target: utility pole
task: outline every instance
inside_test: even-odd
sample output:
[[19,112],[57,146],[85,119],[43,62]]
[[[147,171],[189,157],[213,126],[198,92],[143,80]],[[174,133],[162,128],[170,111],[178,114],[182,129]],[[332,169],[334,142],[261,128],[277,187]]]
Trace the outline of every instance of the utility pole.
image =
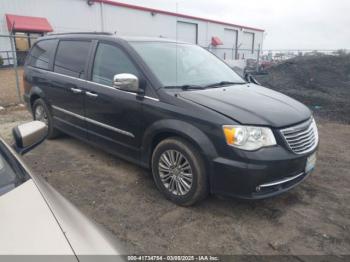
[[20,95],[19,81],[18,70],[17,61],[17,57],[15,45],[14,40],[15,42],[15,35],[13,30],[15,25],[15,21],[13,24],[9,35],[11,47],[13,62],[13,64],[15,72],[16,85],[17,93],[19,101],[20,102],[22,102],[21,93]]
[[257,57],[256,68],[256,72],[259,72],[259,68],[260,56],[260,50],[261,52],[260,48],[260,44],[258,44]]
[[101,26],[101,30],[103,33],[105,29],[104,26],[104,8],[103,4],[104,5],[102,1],[100,3],[100,12]]

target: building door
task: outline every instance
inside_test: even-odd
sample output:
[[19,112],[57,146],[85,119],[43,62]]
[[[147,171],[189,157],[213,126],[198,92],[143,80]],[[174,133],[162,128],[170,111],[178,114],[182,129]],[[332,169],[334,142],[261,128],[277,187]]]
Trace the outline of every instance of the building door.
[[244,32],[242,42],[242,49],[244,49],[244,53],[247,54],[252,53],[250,54],[254,53],[254,33],[248,32]]
[[179,21],[177,23],[177,37],[176,35],[177,40],[191,43],[193,44],[197,44],[198,42],[198,32],[197,25],[198,24]]
[[225,27],[224,31],[223,46],[225,54],[225,59],[232,59],[232,60],[236,59],[237,45],[237,30],[231,29],[226,29]]

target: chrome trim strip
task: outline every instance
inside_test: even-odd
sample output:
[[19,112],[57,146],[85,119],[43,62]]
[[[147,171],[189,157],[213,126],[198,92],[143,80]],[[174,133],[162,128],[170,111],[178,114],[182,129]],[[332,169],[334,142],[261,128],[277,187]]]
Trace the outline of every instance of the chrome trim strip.
[[[50,73],[56,75],[66,77],[71,79],[78,80],[85,83],[90,83],[95,84],[99,86],[107,88],[121,92],[130,94],[136,96],[137,96],[137,94],[132,92],[125,91],[120,89],[114,88],[110,86],[105,85],[91,81],[79,78],[66,75],[51,71],[45,70],[38,68],[33,67],[31,66],[27,66],[34,70],[38,70],[46,73]],[[159,99],[157,98],[146,96],[141,96],[144,98],[156,101],[159,101]]]
[[80,115],[64,109],[56,106],[52,105],[52,109],[53,108],[57,110],[70,115],[78,118],[82,120],[86,120],[84,119],[86,118]]
[[312,122],[309,127],[306,129],[302,131],[300,130],[296,131],[292,133],[287,133],[283,130],[280,131],[286,136],[284,137],[286,137],[290,139],[291,138],[299,138],[305,135],[310,133],[310,131],[313,131],[313,127]]
[[309,127],[309,126],[313,120],[313,118],[312,117],[307,120],[297,125],[289,127],[289,128],[282,129],[281,131],[287,134],[290,133],[292,133],[302,129],[306,126]]
[[291,148],[295,151],[302,150],[300,149],[307,147],[305,146],[310,146],[314,145],[315,140],[316,140],[315,138],[311,138],[309,141],[303,142],[300,144],[300,143],[296,145],[291,146]]
[[[44,72],[56,75],[61,76],[75,80],[78,80],[85,83],[88,82],[87,80],[79,78],[66,75],[62,74],[56,72],[43,70]],[[41,70],[40,68],[39,70]]]
[[305,174],[304,172],[301,173],[292,177],[290,177],[276,181],[268,183],[263,184],[258,186],[257,188],[266,187],[274,186],[277,185],[285,183],[295,179]]
[[109,129],[111,130],[119,133],[130,137],[135,138],[135,136],[131,133],[127,131],[113,127],[97,121],[89,118],[85,118],[85,120],[93,124],[98,125],[104,128]]
[[308,132],[310,133],[302,135],[291,137],[284,136],[288,139],[288,140],[290,143],[294,143],[299,141],[299,140],[307,138],[311,136],[314,136],[314,133],[312,132]]
[[159,99],[147,96],[142,96],[145,98],[159,102],[160,100]]
[[133,134],[130,132],[120,129],[114,127],[97,121],[90,118],[84,117],[80,115],[64,109],[53,105],[52,108],[53,108],[57,110],[70,115],[76,117],[80,119],[91,123],[116,132],[130,137],[135,138],[134,134]]
[[[315,121],[312,116],[310,119],[300,124],[288,128],[282,129],[280,131],[289,148],[293,153],[298,154],[304,154],[313,151],[317,147],[319,140],[317,126]],[[302,147],[310,147],[305,149]],[[305,140],[303,141],[297,141],[299,140]]]
[[87,80],[84,81],[87,83],[92,83],[99,86],[104,87],[109,89],[118,91],[130,94],[135,96],[138,94],[130,92],[115,88],[114,88],[110,86],[106,85],[91,81]]

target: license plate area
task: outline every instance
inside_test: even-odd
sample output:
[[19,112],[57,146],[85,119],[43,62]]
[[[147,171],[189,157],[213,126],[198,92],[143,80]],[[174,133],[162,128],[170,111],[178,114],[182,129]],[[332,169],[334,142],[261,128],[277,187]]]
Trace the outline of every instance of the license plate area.
[[308,157],[306,163],[305,169],[305,173],[307,173],[311,171],[315,166],[316,165],[316,161],[317,157],[316,158],[316,153],[314,153]]

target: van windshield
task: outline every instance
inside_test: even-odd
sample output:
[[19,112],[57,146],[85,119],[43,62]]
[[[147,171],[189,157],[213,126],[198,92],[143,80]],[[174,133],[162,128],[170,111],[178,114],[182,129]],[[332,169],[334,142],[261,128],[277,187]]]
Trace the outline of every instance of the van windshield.
[[192,85],[190,86],[207,86],[222,82],[230,82],[240,84],[242,84],[246,82],[227,65],[213,54],[198,46],[190,44],[165,42],[131,42],[131,44],[139,55],[140,55],[156,76],[160,81],[164,87]]

